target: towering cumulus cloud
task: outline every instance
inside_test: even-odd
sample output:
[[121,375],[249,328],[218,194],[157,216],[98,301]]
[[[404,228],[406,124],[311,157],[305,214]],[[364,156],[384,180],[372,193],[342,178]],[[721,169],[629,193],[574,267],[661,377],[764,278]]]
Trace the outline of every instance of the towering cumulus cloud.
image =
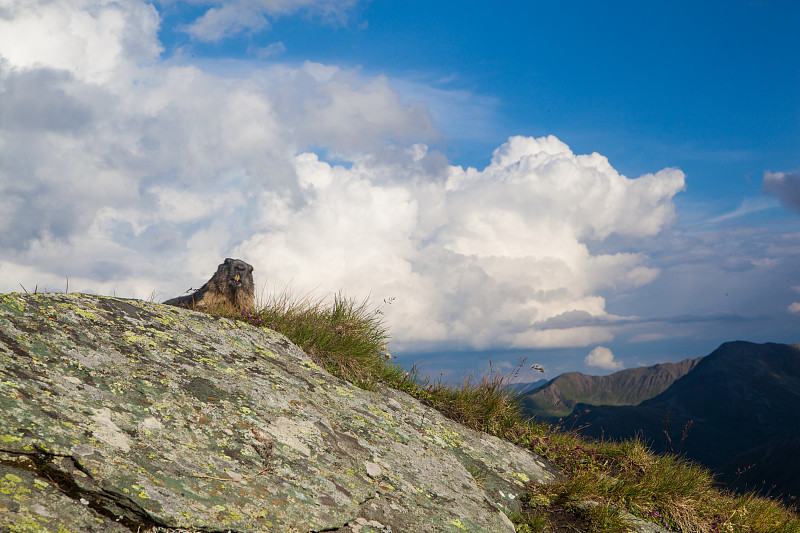
[[[589,346],[611,339],[603,293],[643,285],[658,275],[635,244],[661,231],[673,217],[672,197],[685,186],[682,172],[669,168],[631,180],[619,174],[601,154],[576,155],[557,138],[510,137],[482,170],[452,165],[435,147],[443,142],[426,107],[392,90],[387,79],[314,62],[300,65],[255,64],[222,74],[211,62],[202,68],[176,58],[162,59],[158,37],[159,14],[150,2],[75,1],[71,2],[25,1],[0,10],[0,291],[19,289],[18,283],[60,289],[67,274],[71,289],[140,297],[178,294],[226,257],[240,257],[256,267],[256,283],[278,291],[290,282],[296,291],[345,292],[356,296],[397,297],[388,317],[397,344],[427,348],[442,343],[476,347]],[[213,13],[190,28],[211,32]],[[212,27],[227,32],[224,21]],[[220,10],[224,3],[205,3]]]
[[685,186],[682,172],[670,169],[631,180],[619,175],[601,155],[575,156],[566,145],[554,137],[540,138],[514,137],[495,151],[491,164],[482,171],[436,164],[439,157],[415,145],[387,168],[367,158],[348,169],[320,161],[312,154],[300,154],[294,164],[304,200],[302,208],[292,209],[292,197],[273,198],[271,206],[261,203],[272,227],[253,236],[241,248],[268,259],[268,272],[291,272],[296,283],[306,287],[320,284],[320,270],[336,285],[395,296],[403,303],[393,313],[396,336],[407,341],[455,341],[482,348],[493,346],[546,347],[595,344],[611,338],[607,327],[586,324],[608,320],[599,290],[636,287],[653,279],[658,272],[646,266],[646,257],[636,253],[592,254],[586,242],[601,241],[612,234],[646,237],[657,233],[673,216],[672,196]]

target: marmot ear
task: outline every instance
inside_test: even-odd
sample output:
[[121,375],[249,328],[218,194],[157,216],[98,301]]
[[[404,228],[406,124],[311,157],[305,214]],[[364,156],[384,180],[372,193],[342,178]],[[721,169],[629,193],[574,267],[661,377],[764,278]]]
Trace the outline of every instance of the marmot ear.
[[224,264],[229,265],[232,261],[232,259],[231,258],[227,258],[224,260]]

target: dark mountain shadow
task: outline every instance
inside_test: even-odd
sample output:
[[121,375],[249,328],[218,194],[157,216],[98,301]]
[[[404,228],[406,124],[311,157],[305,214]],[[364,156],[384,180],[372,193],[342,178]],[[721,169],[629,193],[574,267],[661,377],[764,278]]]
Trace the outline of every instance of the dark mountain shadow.
[[[754,490],[774,496],[800,497],[800,368],[800,346],[770,343],[760,344],[738,341],[724,344],[708,356],[700,359],[689,372],[677,379],[661,393],[636,405],[593,405],[589,403],[575,403],[573,411],[580,417],[571,422],[585,436],[610,439],[630,438],[637,435],[643,437],[654,450],[677,453],[703,464],[719,474],[719,480],[738,490]],[[622,397],[621,391],[608,391],[609,395]],[[529,414],[542,416],[527,405]]]

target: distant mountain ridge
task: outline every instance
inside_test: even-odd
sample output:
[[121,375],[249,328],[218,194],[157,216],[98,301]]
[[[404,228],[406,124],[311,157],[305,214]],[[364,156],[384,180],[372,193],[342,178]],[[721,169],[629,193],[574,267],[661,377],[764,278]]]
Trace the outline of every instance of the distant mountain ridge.
[[547,383],[549,381],[543,378],[533,382],[511,383],[509,385],[512,391],[518,394],[527,394],[537,388]]
[[[771,343],[759,344],[737,341],[725,343],[709,355],[699,359],[691,370],[676,380],[661,393],[636,405],[603,405],[575,402],[574,409],[580,413],[579,432],[585,436],[617,439],[638,436],[645,439],[655,451],[670,451],[679,453],[716,471],[722,481],[735,488],[768,492],[773,496],[800,497],[800,418],[800,346]],[[550,415],[534,410],[531,402],[524,404],[530,414],[546,417]]]
[[621,406],[619,405],[637,405],[662,393],[677,380],[693,370],[701,358],[687,359],[677,363],[666,363],[624,370],[605,376],[591,376],[576,372],[565,373],[526,394],[523,398],[523,406],[528,412],[544,417],[562,417],[570,415],[578,404]]

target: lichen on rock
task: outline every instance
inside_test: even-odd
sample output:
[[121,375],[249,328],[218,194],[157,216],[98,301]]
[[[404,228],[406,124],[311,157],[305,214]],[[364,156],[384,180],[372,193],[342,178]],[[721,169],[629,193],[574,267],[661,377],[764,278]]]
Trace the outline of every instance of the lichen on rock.
[[172,307],[140,301],[78,294],[0,294],[0,531],[94,531],[275,531],[514,532],[505,512],[517,511],[526,480],[543,483],[560,474],[536,455],[497,438],[465,428],[401,392],[387,388],[371,393],[320,370],[308,356],[284,337],[268,329]]

